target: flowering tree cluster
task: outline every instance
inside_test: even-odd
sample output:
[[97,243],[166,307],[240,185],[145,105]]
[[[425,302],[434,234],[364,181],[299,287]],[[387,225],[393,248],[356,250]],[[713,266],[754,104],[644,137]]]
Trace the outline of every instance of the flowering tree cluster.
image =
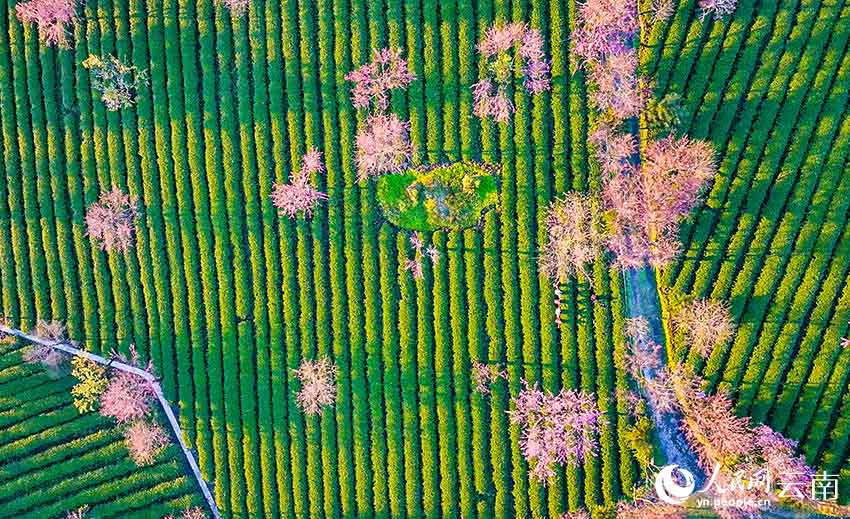
[[78,508],[67,513],[65,519],[85,519],[87,513],[89,508],[88,506],[82,506]]
[[661,412],[670,412],[677,408],[676,396],[670,382],[670,374],[667,368],[662,365],[663,352],[661,346],[652,340],[648,321],[644,317],[626,318],[624,330],[630,346],[625,357],[626,368],[633,378],[640,383],[643,390],[655,409]]
[[171,514],[162,519],[206,519],[207,517],[203,510],[199,507],[191,507],[185,509],[181,512],[179,516],[175,516]]
[[590,0],[580,5],[577,31],[573,32],[572,41],[574,50],[588,69],[588,78],[591,84],[590,99],[594,107],[607,119],[611,119],[618,124],[624,120],[637,116],[644,104],[645,94],[640,87],[637,71],[637,53],[635,43],[638,32],[638,9],[636,0]]
[[311,174],[324,171],[324,166],[321,159],[321,154],[316,148],[312,148],[303,155],[301,170],[291,172],[289,184],[279,183],[274,183],[271,194],[272,204],[280,211],[281,215],[294,218],[301,214],[306,217],[310,217],[314,208],[319,201],[328,199],[326,194],[315,189],[309,183]]
[[83,67],[90,70],[92,78],[91,83],[92,88],[101,94],[101,99],[109,111],[116,111],[134,105],[136,93],[139,87],[147,83],[147,73],[134,66],[126,65],[112,55],[99,56],[90,54],[87,59],[82,62]]
[[247,10],[250,4],[250,0],[218,0],[220,4],[229,9],[232,14],[238,17],[244,14]]
[[[43,365],[50,373],[57,374],[59,369],[63,364],[66,358],[64,353],[52,347],[39,344],[32,344],[26,348],[23,354],[23,360],[28,363],[37,363]],[[33,332],[37,336],[56,342],[61,342],[65,340],[66,328],[64,324],[58,321],[47,321],[39,320]]]
[[674,330],[683,334],[686,343],[698,354],[705,359],[709,356],[717,345],[722,344],[730,340],[735,332],[735,323],[728,306],[725,302],[702,299],[691,302],[680,307],[673,313],[672,320]]
[[150,412],[151,405],[155,397],[154,390],[147,381],[135,374],[122,371],[118,371],[110,378],[108,386],[101,397],[100,406],[100,412],[103,416],[112,417],[120,424],[125,424],[146,417]]
[[[120,425],[125,425],[124,438],[131,457],[139,466],[151,464],[169,442],[169,437],[163,428],[148,419],[151,403],[157,394],[150,382],[138,375],[120,370],[113,370],[111,377],[107,368],[81,355],[74,355],[71,361],[71,374],[79,380],[71,389],[75,406],[80,413],[92,412],[99,407],[101,415],[114,418]],[[56,344],[65,341],[66,327],[60,322],[39,320],[33,334]],[[36,345],[24,353],[25,361],[54,365],[53,354],[62,356],[61,352],[49,346]],[[112,357],[139,367],[139,357],[135,347],[131,345],[129,359],[112,351]],[[67,517],[84,517],[86,509],[82,508],[69,513]],[[152,364],[148,362],[147,371],[151,371]]]
[[124,193],[116,186],[112,190],[102,193],[98,200],[89,206],[85,218],[88,235],[106,251],[116,250],[122,252],[126,251],[133,245],[134,220],[138,216],[137,201],[135,197]]
[[80,356],[74,356],[71,361],[72,367],[71,375],[78,379],[78,383],[73,386],[71,392],[74,397],[74,404],[80,413],[90,412],[95,410],[101,395],[104,393],[109,383],[106,373],[106,368],[97,364],[92,361]]
[[507,371],[499,368],[501,366],[479,362],[473,362],[472,367],[472,381],[473,391],[485,396],[490,394],[492,384],[499,379],[507,380]]
[[[135,374],[124,371],[114,370],[105,391],[101,396],[100,411],[103,416],[112,417],[121,425],[145,418],[150,412],[151,405],[156,396],[152,385],[145,379]],[[145,367],[141,367],[137,350],[131,344],[129,358],[112,350],[112,356],[127,364],[134,365],[149,372],[152,370],[152,362]]]
[[[726,506],[717,510],[722,518],[741,519],[759,511],[751,506],[763,503],[766,498],[778,502],[778,495],[771,492],[778,489],[804,489],[795,494],[791,492],[786,496],[804,507],[810,503],[804,492],[811,483],[815,473],[802,456],[795,454],[797,444],[765,425],[753,424],[749,417],[735,415],[733,400],[723,390],[710,395],[704,391],[707,382],[682,366],[676,365],[665,371],[666,375],[656,381],[661,390],[672,396],[670,406],[681,414],[680,426],[691,448],[697,453],[699,464],[710,475],[711,481],[705,486],[719,492]],[[623,504],[616,517],[685,517],[683,509],[665,507],[659,510],[655,501],[640,498],[633,504]],[[627,324],[627,331],[638,337],[643,334],[644,325],[638,320]]]
[[672,0],[652,0],[650,8],[652,15],[653,21],[663,21],[669,19],[675,13],[676,3]]
[[74,0],[28,0],[15,5],[16,16],[23,23],[35,23],[38,28],[40,38],[47,46],[56,45],[63,49],[69,47],[68,36],[71,32],[70,27],[77,21],[76,9],[78,3]]
[[566,282],[571,276],[581,275],[590,280],[588,268],[604,249],[605,237],[599,202],[589,195],[576,192],[569,192],[561,199],[553,202],[547,211],[544,223],[547,229],[547,240],[539,262],[541,273],[554,282]]
[[359,130],[356,136],[356,145],[357,149],[355,159],[358,170],[358,180],[363,181],[387,173],[396,173],[402,171],[409,165],[412,152],[412,146],[409,136],[410,122],[402,121],[396,114],[374,113],[367,117],[364,127]]
[[169,434],[159,425],[153,422],[146,420],[136,420],[127,427],[124,432],[125,442],[131,457],[138,466],[142,466],[149,465],[155,461],[157,456],[161,453],[170,442]]
[[504,25],[496,24],[487,29],[478,45],[478,49],[485,63],[486,76],[471,87],[474,101],[474,114],[484,119],[490,117],[501,123],[508,120],[514,109],[509,97],[509,88],[517,72],[522,76],[525,89],[529,94],[535,95],[550,89],[550,65],[545,59],[544,42],[540,32],[523,23],[516,22]]
[[598,445],[596,437],[603,419],[592,394],[563,389],[556,395],[541,390],[524,382],[524,388],[513,400],[514,409],[509,412],[511,423],[520,426],[522,430],[520,445],[523,455],[532,466],[531,475],[535,480],[546,483],[555,475],[555,467],[560,464],[574,464],[581,463],[590,456],[595,456]]
[[699,201],[699,196],[715,173],[714,153],[710,145],[702,141],[693,141],[686,137],[678,138],[668,137],[648,144],[641,167],[627,167],[604,181],[603,190],[603,199],[610,216],[608,220],[610,231],[608,247],[615,254],[617,264],[624,268],[638,268],[648,263],[656,267],[664,266],[673,260],[679,252],[678,225]]
[[[100,399],[100,413],[105,416],[114,418],[118,424],[125,425],[124,436],[125,442],[131,457],[138,466],[150,465],[171,441],[167,433],[160,425],[150,419],[151,405],[156,396],[154,389],[148,381],[138,375],[123,371],[114,371],[108,385]],[[126,363],[139,365],[138,354],[132,345],[130,359],[113,352],[113,356]],[[147,367],[147,371],[151,370],[150,362]]]
[[301,388],[296,395],[296,403],[307,415],[319,415],[325,406],[332,406],[336,398],[336,383],[337,367],[327,358],[321,358],[314,361],[304,360],[294,374],[301,384]]
[[409,122],[403,121],[396,115],[388,112],[391,90],[404,89],[416,78],[409,70],[407,61],[402,58],[400,50],[385,48],[373,51],[373,61],[362,66],[346,75],[346,79],[354,83],[351,93],[352,103],[356,108],[368,110],[369,114],[364,125],[359,128],[356,137],[356,162],[360,181],[387,173],[401,171],[409,164],[412,151],[409,135]]
[[650,499],[643,499],[633,502],[619,502],[615,513],[617,519],[686,519],[689,517],[684,508],[680,506],[660,503]]
[[401,57],[401,49],[384,48],[373,52],[373,61],[363,65],[346,75],[346,79],[355,83],[351,93],[353,105],[359,109],[368,109],[373,108],[382,112],[388,109],[390,92],[395,89],[405,89],[416,78],[409,70],[407,61]]
[[701,18],[703,19],[707,16],[713,15],[717,20],[733,13],[737,6],[737,0],[700,0],[698,6],[702,13]]
[[[589,0],[580,6],[577,27],[572,36],[573,48],[588,70],[591,102],[599,115],[599,121],[591,133],[589,140],[602,173],[603,183],[602,195],[607,248],[614,254],[620,268],[639,268],[648,263],[656,267],[667,265],[679,252],[678,225],[699,201],[699,196],[715,173],[714,154],[709,145],[700,141],[668,136],[649,143],[642,157],[638,157],[637,133],[633,130],[623,131],[626,121],[633,121],[643,114],[653,133],[670,134],[681,118],[680,107],[675,97],[654,101],[650,100],[638,71],[636,43],[639,25],[637,0]],[[659,0],[652,4],[657,16],[667,16],[671,8]]]
[[435,265],[439,262],[441,255],[440,251],[432,244],[426,248],[418,232],[414,232],[410,237],[410,244],[413,250],[413,257],[406,260],[404,264],[404,269],[412,274],[414,279],[419,280],[424,279],[424,260],[426,257]]
[[[698,453],[700,464],[714,479],[716,485],[734,493],[733,498],[749,498],[750,502],[757,503],[766,497],[777,498],[768,492],[771,488],[808,488],[815,473],[802,456],[796,454],[796,443],[765,425],[751,424],[750,417],[735,415],[733,402],[728,394],[722,391],[710,395],[704,392],[705,381],[683,368],[677,367],[673,373],[672,382],[678,395],[683,418],[681,426],[692,447]],[[792,493],[786,497],[805,505],[808,499],[804,492]],[[744,508],[728,511],[733,517],[755,511]],[[777,484],[773,486],[766,480],[757,479],[761,475],[774,478]],[[741,477],[750,479],[741,484]]]

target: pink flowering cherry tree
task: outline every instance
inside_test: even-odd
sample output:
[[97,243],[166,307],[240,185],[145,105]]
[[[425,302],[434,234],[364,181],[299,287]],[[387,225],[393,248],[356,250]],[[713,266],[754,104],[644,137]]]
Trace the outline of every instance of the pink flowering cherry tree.
[[410,245],[413,250],[413,257],[406,259],[403,266],[406,271],[410,272],[415,280],[420,280],[424,278],[424,261],[426,257],[435,265],[439,262],[441,255],[440,251],[432,244],[426,247],[421,237],[417,231],[410,235]]
[[668,413],[677,409],[677,399],[670,378],[670,372],[662,363],[664,353],[661,346],[652,340],[649,323],[643,316],[625,319],[624,331],[629,343],[629,347],[625,357],[625,367],[635,381],[639,382],[641,388],[655,409],[663,413]]
[[[155,391],[150,382],[135,374],[119,370],[114,370],[106,388],[100,399],[100,413],[105,416],[114,418],[119,424],[123,424],[142,419],[149,415],[152,402],[156,397]],[[113,349],[112,357],[120,360],[125,363],[140,366],[139,356],[134,346],[131,345],[129,357],[116,353]],[[148,362],[146,368],[141,368],[150,373],[152,369],[152,363]]]
[[385,48],[373,51],[373,61],[363,65],[346,75],[346,79],[354,83],[351,93],[352,103],[357,109],[367,109],[374,108],[378,111],[385,111],[389,108],[390,92],[395,89],[405,89],[416,78],[410,71],[406,60],[401,57],[401,49],[395,49]]
[[652,0],[650,11],[655,22],[664,21],[672,17],[675,12],[676,4],[673,0]]
[[515,22],[508,24],[496,24],[487,29],[478,45],[478,50],[485,62],[486,76],[471,86],[474,103],[473,111],[479,118],[492,118],[499,122],[506,122],[515,109],[509,99],[508,90],[513,81],[515,72],[518,71],[522,77],[524,87],[529,94],[535,95],[550,89],[550,67],[545,58],[544,49],[544,41],[540,32],[523,23]]
[[356,136],[356,155],[355,159],[358,171],[358,180],[362,181],[388,173],[397,173],[402,171],[409,165],[412,152],[412,147],[409,136],[410,125],[394,114],[376,113],[368,116],[363,127],[359,130]]
[[74,510],[70,511],[66,514],[65,519],[85,519],[87,515],[89,508],[86,504]]
[[[53,347],[35,343],[28,346],[23,353],[23,361],[33,364],[38,363],[45,367],[51,375],[58,375],[60,368],[64,363],[67,357],[65,353]],[[66,337],[66,328],[65,324],[59,321],[52,321],[38,320],[35,328],[32,333],[37,336],[55,342],[63,342]]]
[[531,474],[534,479],[542,483],[548,483],[555,474],[556,465],[582,463],[591,456],[595,456],[598,446],[596,437],[603,419],[592,394],[565,389],[556,394],[548,393],[524,382],[524,387],[513,400],[513,410],[508,411],[511,423],[519,426],[522,431],[520,442],[520,448],[524,457],[531,465]]
[[660,346],[650,338],[648,321],[643,317],[625,319],[625,333],[629,341],[629,349],[626,354],[626,368],[635,380],[643,381],[646,373],[660,368],[663,356]]
[[607,247],[616,255],[616,263],[622,268],[639,268],[648,263],[655,267],[665,266],[673,260],[679,252],[678,225],[699,202],[701,193],[712,178],[716,169],[713,149],[705,142],[691,140],[685,137],[679,139],[668,137],[649,144],[640,169],[625,168],[618,173],[604,180],[602,196],[609,215],[610,236]]
[[638,11],[637,0],[589,0],[580,4],[576,30],[571,35],[573,49],[585,63],[596,64],[604,62],[608,57],[624,53],[633,48],[638,31]]
[[138,216],[137,197],[126,194],[117,187],[113,187],[110,191],[103,192],[98,200],[90,205],[86,213],[85,220],[88,234],[103,250],[125,252],[133,245],[134,221]]
[[596,64],[590,67],[588,78],[593,87],[589,94],[591,103],[598,112],[611,115],[615,120],[620,121],[637,116],[646,103],[647,94],[640,88],[637,71],[637,53],[629,50],[619,53],[610,55],[604,62]]
[[544,223],[547,230],[547,239],[539,260],[539,266],[542,273],[553,282],[566,282],[570,277],[580,275],[590,280],[589,268],[592,262],[604,252],[605,236],[603,226],[603,216],[600,203],[589,195],[576,192],[569,192],[561,199],[554,201],[547,211]]
[[727,302],[699,299],[683,305],[674,311],[672,318],[672,322],[674,330],[683,334],[685,344],[701,357],[708,358],[716,346],[728,342],[734,335],[736,327]]
[[325,407],[334,405],[336,397],[336,383],[337,367],[327,358],[321,358],[315,361],[304,360],[294,374],[302,385],[296,394],[296,404],[308,415],[319,415]]
[[177,516],[173,515],[169,515],[162,519],[207,519],[206,515],[202,508],[198,507],[189,507],[191,508],[186,508]]
[[290,173],[290,184],[280,183],[274,183],[271,194],[272,204],[279,210],[281,215],[291,218],[296,218],[299,214],[309,218],[318,203],[328,198],[326,194],[317,190],[310,185],[310,174],[324,172],[324,166],[321,159],[321,154],[316,148],[311,148],[303,155],[301,169]]
[[248,8],[250,4],[250,0],[217,0],[220,4],[228,9],[233,15],[238,17],[244,15]]
[[638,150],[637,140],[634,135],[617,131],[608,124],[598,124],[589,136],[589,142],[592,146],[598,163],[605,179],[618,174],[625,169],[630,169],[632,166],[631,161]]
[[507,371],[497,365],[480,362],[473,362],[472,367],[472,383],[473,391],[482,395],[486,396],[490,394],[492,385],[500,379],[507,380],[508,376]]
[[134,374],[118,370],[110,379],[106,390],[101,397],[100,413],[105,416],[114,418],[119,424],[123,424],[146,417],[150,412],[151,404],[156,396],[149,382]]
[[737,6],[737,0],[700,0],[698,6],[701,11],[701,18],[703,19],[708,16],[714,16],[717,20],[733,13]]
[[131,423],[124,431],[124,437],[130,456],[137,465],[143,466],[152,464],[158,456],[170,442],[169,434],[158,424],[144,420],[138,420]]
[[643,499],[635,502],[620,502],[617,507],[616,512],[616,519],[688,519],[687,510],[680,506],[656,502],[652,499]]
[[373,61],[363,65],[346,75],[346,79],[354,83],[351,92],[352,103],[357,109],[366,109],[369,113],[364,123],[358,129],[356,137],[356,160],[359,182],[388,173],[397,173],[409,166],[412,149],[409,135],[410,123],[402,120],[396,115],[388,112],[391,91],[406,88],[416,78],[410,71],[406,60],[401,57],[401,50],[385,48],[373,51]]
[[68,48],[71,31],[71,27],[77,20],[76,8],[78,3],[74,0],[29,0],[15,4],[15,12],[18,19],[23,23],[35,23],[38,29],[40,38],[44,44],[50,46],[55,45],[61,48]]
[[567,512],[561,515],[558,519],[592,519],[590,513],[583,509],[579,509],[571,512]]

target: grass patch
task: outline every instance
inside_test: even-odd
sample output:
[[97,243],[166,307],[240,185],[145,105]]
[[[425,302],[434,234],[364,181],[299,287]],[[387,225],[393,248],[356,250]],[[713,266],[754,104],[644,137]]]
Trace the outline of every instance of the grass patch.
[[476,225],[484,211],[498,204],[498,182],[495,174],[499,168],[485,164],[470,162],[459,162],[450,164],[407,170],[401,173],[383,176],[378,180],[377,195],[386,219],[398,227],[416,231],[432,231],[442,229],[463,229]]

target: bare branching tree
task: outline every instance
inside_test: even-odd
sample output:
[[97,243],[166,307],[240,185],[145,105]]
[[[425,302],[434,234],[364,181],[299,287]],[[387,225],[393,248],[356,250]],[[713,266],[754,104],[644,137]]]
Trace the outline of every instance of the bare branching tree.
[[605,237],[600,203],[588,195],[576,192],[566,193],[562,199],[553,202],[547,212],[545,220],[547,231],[547,240],[539,261],[540,271],[553,282],[565,282],[572,276],[581,275],[590,280],[590,267],[595,259],[600,256],[604,249]]
[[684,304],[673,313],[672,320],[674,330],[681,332],[690,348],[704,358],[709,357],[716,346],[727,342],[735,335],[735,323],[728,306],[725,302],[703,299]]
[[333,405],[336,398],[336,383],[337,367],[327,358],[321,358],[315,361],[304,360],[294,374],[302,386],[296,394],[296,403],[307,415],[319,415],[324,407]]

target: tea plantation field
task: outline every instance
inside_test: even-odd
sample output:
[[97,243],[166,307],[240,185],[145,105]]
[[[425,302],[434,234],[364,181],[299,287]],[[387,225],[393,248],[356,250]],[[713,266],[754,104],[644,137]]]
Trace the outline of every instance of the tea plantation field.
[[727,299],[740,326],[733,344],[715,351],[701,370],[714,385],[734,390],[738,410],[799,441],[806,458],[830,472],[850,474],[848,451],[850,350],[842,347],[841,338],[849,335],[850,306],[850,177],[847,173],[850,148],[850,54],[848,48],[850,5],[844,2],[753,2],[742,2],[732,19],[709,26],[696,19],[690,10],[679,10],[669,24],[652,32],[652,42],[659,45],[644,52],[646,66],[656,71],[659,89],[683,94],[690,114],[688,135],[711,140],[720,153],[720,174],[705,205],[681,231],[686,250],[680,262],[661,276],[672,300],[683,295]]
[[4,346],[0,350],[0,419],[3,428],[0,434],[0,518],[32,517],[56,517],[84,506],[96,517],[159,517],[191,505],[200,505],[204,502],[176,447],[168,449],[156,464],[140,468],[128,456],[121,433],[105,418],[96,413],[80,415],[74,406],[68,390],[73,381],[69,376],[53,380],[40,369],[21,362],[21,348]]
[[[70,50],[41,46],[35,29],[16,20],[13,0],[0,0],[0,119],[3,155],[0,178],[0,313],[25,330],[42,318],[66,321],[70,337],[93,352],[127,351],[132,343],[152,363],[223,514],[227,518],[280,517],[555,518],[572,508],[615,502],[630,495],[641,474],[622,432],[630,422],[623,359],[623,278],[600,259],[591,279],[565,284],[562,325],[555,326],[554,287],[538,273],[538,251],[547,233],[541,222],[549,202],[567,190],[598,187],[600,180],[586,150],[589,116],[584,73],[568,44],[577,9],[576,0],[254,0],[243,17],[210,0],[88,0],[81,8]],[[740,410],[800,440],[807,457],[831,471],[850,470],[850,352],[840,347],[850,319],[850,98],[850,4],[842,0],[744,0],[726,21],[700,21],[695,0],[681,0],[671,19],[643,31],[642,65],[657,78],[656,91],[681,93],[687,108],[686,133],[712,142],[720,153],[720,174],[704,206],[683,226],[684,255],[659,277],[667,297],[706,296],[729,299],[740,329],[733,343],[696,365],[713,384],[734,389]],[[134,469],[110,422],[96,413],[80,415],[71,404],[69,377],[53,380],[20,360],[18,346],[0,351],[0,517],[56,517],[87,503],[97,517],[158,517],[203,502],[175,447],[152,467]],[[386,46],[402,49],[416,78],[405,93],[393,93],[390,109],[410,120],[415,164],[471,160],[501,165],[499,206],[477,228],[422,234],[442,254],[417,281],[403,267],[411,252],[408,234],[383,219],[373,183],[357,181],[354,135],[364,116],[353,109],[345,75]],[[506,410],[525,380],[555,392],[564,386],[594,393],[604,417],[598,456],[546,487],[531,480]],[[517,88],[511,123],[497,124],[474,117],[470,85],[479,80],[478,37],[495,20],[525,21],[542,32],[552,69],[552,90],[533,99]],[[140,198],[135,247],[125,254],[103,252],[86,236],[85,209],[113,185]],[[312,145],[322,151],[327,170],[318,186],[330,196],[308,219],[282,219],[268,198],[274,182],[283,182]],[[150,73],[133,108],[106,112],[81,64],[90,54],[111,54]],[[319,416],[306,416],[296,405],[294,368],[322,355],[338,366],[336,404]],[[509,375],[486,396],[472,392],[471,365],[477,361],[503,366]]]
[[[573,504],[613,501],[631,488],[637,471],[618,432],[625,419],[625,402],[616,402],[613,389],[626,381],[613,360],[620,326],[619,275],[598,264],[593,282],[566,287],[564,326],[554,326],[553,287],[538,276],[535,252],[545,231],[537,224],[548,202],[558,193],[594,184],[585,147],[587,116],[583,78],[567,48],[573,2],[358,2],[319,0],[256,3],[240,18],[211,1],[86,2],[71,51],[40,47],[35,30],[18,23],[8,2],[0,23],[0,115],[3,127],[4,176],[0,177],[0,269],[2,313],[28,329],[38,317],[68,321],[69,336],[95,352],[136,345],[153,363],[169,399],[179,403],[181,423],[225,516],[459,517],[554,516]],[[425,236],[443,253],[440,261],[417,282],[401,266],[409,254],[408,236],[381,219],[373,184],[355,182],[353,136],[359,119],[350,102],[345,73],[369,59],[371,49],[389,45],[403,49],[418,80],[391,101],[394,112],[408,114],[417,163],[477,159],[502,165],[500,210],[488,214],[481,228]],[[523,378],[557,391],[563,384],[596,392],[609,421],[602,434],[600,456],[548,489],[531,483],[506,411]],[[513,124],[500,126],[473,118],[469,86],[478,79],[476,36],[496,18],[527,20],[544,33],[552,60],[553,89],[532,101],[518,90]],[[85,235],[84,208],[113,184],[138,196],[143,207],[135,249],[126,255],[100,252]],[[322,184],[331,198],[308,221],[279,218],[268,197],[273,181],[282,181],[308,145],[322,150],[328,170]],[[91,53],[111,53],[151,73],[133,109],[108,113],[90,89],[88,72],[79,65]],[[339,368],[337,405],[319,418],[306,418],[295,406],[293,368],[318,354],[332,357]],[[503,364],[510,374],[489,399],[471,392],[469,373],[475,359]],[[58,427],[62,420],[49,414],[38,426]],[[67,434],[84,434],[75,421]]]

